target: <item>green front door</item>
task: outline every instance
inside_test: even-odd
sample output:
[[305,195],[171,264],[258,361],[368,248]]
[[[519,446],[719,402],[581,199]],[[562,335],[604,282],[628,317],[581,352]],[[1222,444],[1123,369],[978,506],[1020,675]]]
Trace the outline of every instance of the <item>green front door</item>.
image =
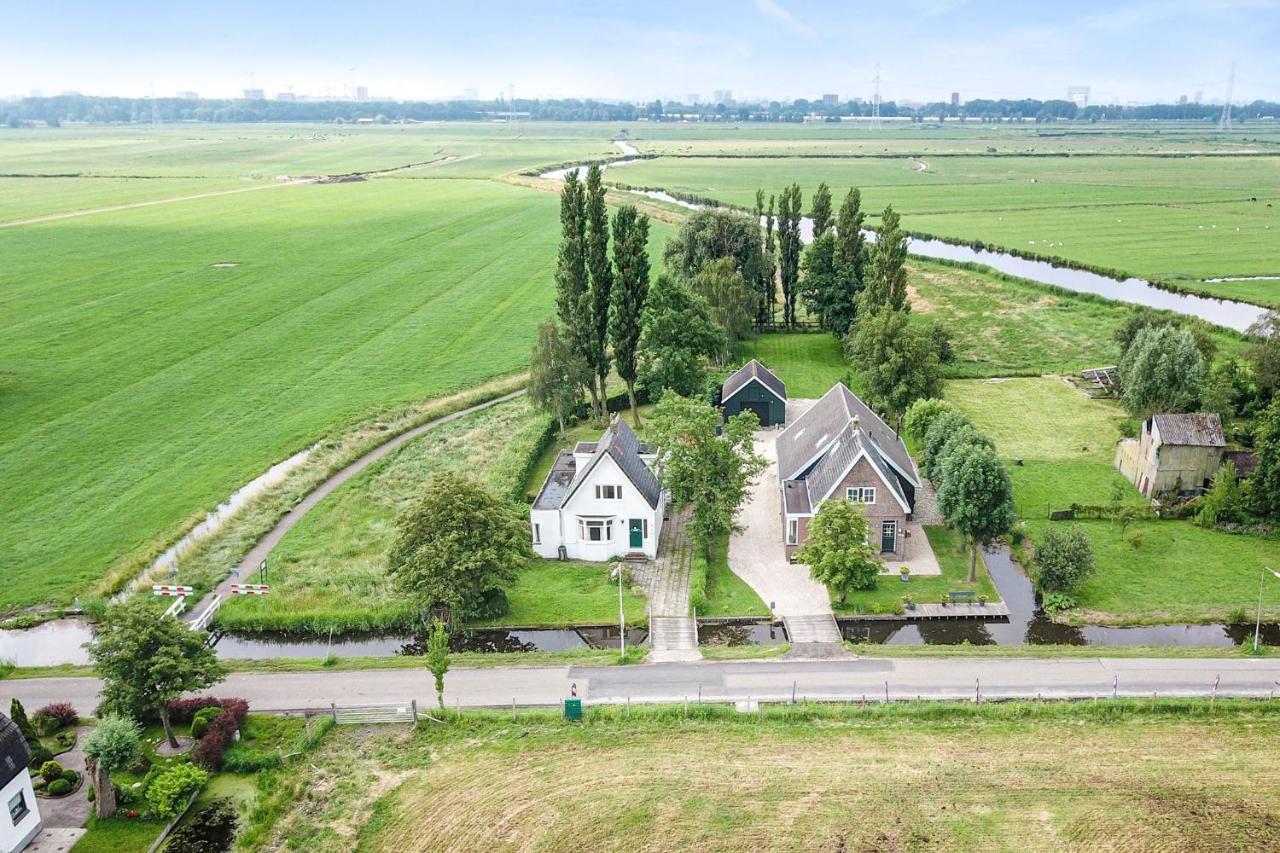
[[632,549],[639,549],[643,548],[644,542],[644,523],[643,519],[630,519],[630,523],[629,527],[630,533],[630,539],[629,544]]

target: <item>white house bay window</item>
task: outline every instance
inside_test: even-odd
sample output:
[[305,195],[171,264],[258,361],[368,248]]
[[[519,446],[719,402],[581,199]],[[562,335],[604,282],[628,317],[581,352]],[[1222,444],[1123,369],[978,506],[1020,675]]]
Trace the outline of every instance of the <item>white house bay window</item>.
[[591,542],[611,542],[613,538],[613,518],[596,519],[590,518],[578,518],[580,541]]

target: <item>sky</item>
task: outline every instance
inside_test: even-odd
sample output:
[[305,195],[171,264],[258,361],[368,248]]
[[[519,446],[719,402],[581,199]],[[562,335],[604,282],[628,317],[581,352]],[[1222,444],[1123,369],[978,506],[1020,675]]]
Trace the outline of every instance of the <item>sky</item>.
[[379,0],[185,3],[130,0],[0,0],[0,96],[70,92],[132,96],[194,91],[205,97],[232,97],[253,86],[267,93],[341,96],[362,85],[373,95],[404,99],[435,99],[474,93],[486,99],[513,91],[517,97],[591,97],[631,100],[711,98],[716,90],[730,90],[738,100],[813,98],[825,93],[870,98],[878,68],[884,100],[942,101],[958,90],[963,98],[1064,98],[1070,85],[1090,86],[1090,103],[1167,102],[1201,91],[1206,102],[1225,98],[1230,65],[1236,63],[1234,102],[1280,98],[1280,0],[1150,0],[1132,3],[952,0],[629,0],[476,0],[460,3]]

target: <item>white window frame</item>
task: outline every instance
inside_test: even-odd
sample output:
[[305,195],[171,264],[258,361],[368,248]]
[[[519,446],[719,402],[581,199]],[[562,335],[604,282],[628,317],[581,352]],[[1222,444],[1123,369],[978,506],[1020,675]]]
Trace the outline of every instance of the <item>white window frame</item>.
[[622,486],[611,484],[597,484],[594,488],[595,496],[597,500],[622,500]]
[[876,487],[855,487],[846,488],[846,498],[850,501],[855,503],[872,504],[876,502]]
[[794,518],[789,518],[787,522],[786,544],[791,545],[797,544],[798,540],[798,519]]
[[[607,543],[613,541],[613,519],[588,519],[578,518],[580,540],[587,543]],[[592,539],[589,533],[593,530],[600,530],[602,539]]]
[[532,544],[537,545],[541,545],[540,530],[540,523],[532,523]]

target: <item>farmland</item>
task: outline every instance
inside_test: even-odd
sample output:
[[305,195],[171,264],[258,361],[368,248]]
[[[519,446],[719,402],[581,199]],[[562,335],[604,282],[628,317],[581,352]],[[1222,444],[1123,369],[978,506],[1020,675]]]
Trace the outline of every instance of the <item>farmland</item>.
[[311,757],[306,777],[290,785],[298,798],[270,831],[275,846],[314,850],[555,849],[629,849],[1070,850],[1178,849],[1192,832],[1205,849],[1268,850],[1280,840],[1275,772],[1277,716],[1259,706],[1223,704],[1212,718],[1206,706],[1162,701],[1154,710],[1137,704],[984,706],[792,707],[746,716],[711,707],[633,709],[590,708],[584,725],[568,726],[543,711],[510,716],[478,713],[414,729],[339,727]]

